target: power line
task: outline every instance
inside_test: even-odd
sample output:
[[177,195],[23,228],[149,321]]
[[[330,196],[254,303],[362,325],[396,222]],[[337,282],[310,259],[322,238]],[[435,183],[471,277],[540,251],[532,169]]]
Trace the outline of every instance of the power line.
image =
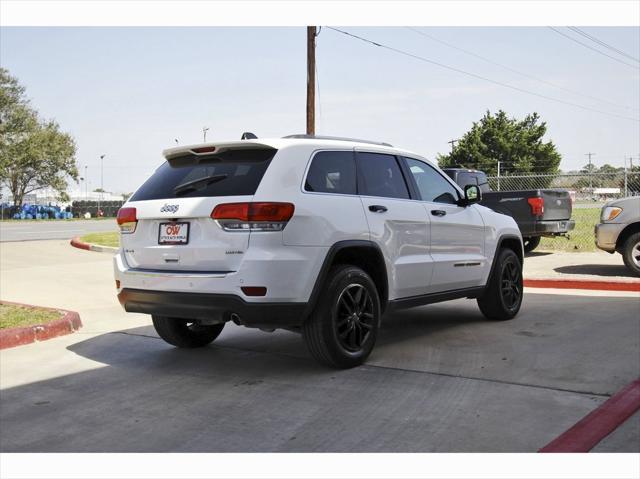
[[527,90],[522,88],[495,80],[432,60],[427,58],[367,39],[363,37],[344,31],[334,27],[325,27],[329,29],[359,40],[366,43],[406,56],[459,73],[479,79],[507,88],[534,96],[556,102],[586,110],[636,122],[640,122],[640,119],[625,116],[600,110],[575,103],[563,100]]
[[422,31],[412,27],[404,27],[420,35],[442,44],[456,50],[460,51],[469,55],[480,59],[488,63],[495,65],[529,79],[532,79],[541,83],[548,85],[566,92],[592,99],[598,101],[620,108],[636,111],[640,109],[618,104],[612,102],[598,97],[575,91],[541,78],[520,71],[475,53],[432,36]]
[[640,63],[640,59],[636,58],[613,46],[576,27],[570,26],[566,27],[578,34],[604,47],[636,62]]
[[636,66],[619,59],[599,50],[568,35],[553,27],[547,27],[560,35],[593,51],[605,56],[618,62],[628,66],[634,69],[639,69]]

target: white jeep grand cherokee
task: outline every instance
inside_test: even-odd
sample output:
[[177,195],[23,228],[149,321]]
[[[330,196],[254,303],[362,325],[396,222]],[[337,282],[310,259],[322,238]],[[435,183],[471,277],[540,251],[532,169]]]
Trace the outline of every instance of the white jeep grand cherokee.
[[469,185],[464,192],[436,166],[418,155],[383,144],[357,140],[299,135],[274,140],[252,139],[174,148],[163,151],[167,161],[140,187],[118,213],[122,247],[114,259],[117,296],[126,311],[150,314],[159,337],[177,347],[200,347],[214,341],[227,322],[268,330],[283,328],[301,332],[313,357],[330,366],[347,369],[362,363],[373,349],[383,314],[399,309],[459,298],[476,298],[482,313],[491,320],[513,319],[522,304],[522,235],[513,219],[476,204],[481,194],[477,186]]

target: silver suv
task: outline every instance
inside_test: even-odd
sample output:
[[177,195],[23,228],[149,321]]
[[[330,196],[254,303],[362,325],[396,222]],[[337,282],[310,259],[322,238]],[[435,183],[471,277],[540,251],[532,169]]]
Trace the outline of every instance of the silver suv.
[[623,257],[625,265],[636,275],[640,276],[640,197],[632,197],[607,203],[602,209],[601,216],[601,223],[595,226],[596,246],[601,249],[610,253],[619,252]]

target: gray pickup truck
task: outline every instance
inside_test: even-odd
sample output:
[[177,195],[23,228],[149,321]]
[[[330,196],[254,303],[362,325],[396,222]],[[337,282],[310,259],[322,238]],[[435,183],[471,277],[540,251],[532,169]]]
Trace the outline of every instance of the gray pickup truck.
[[462,188],[468,185],[478,185],[482,192],[481,204],[498,212],[513,217],[518,225],[523,237],[525,252],[531,252],[539,245],[541,237],[564,235],[575,228],[575,222],[570,219],[572,214],[572,202],[568,191],[560,189],[539,189],[495,192],[491,190],[485,173],[481,171],[458,168],[446,168],[442,170]]
[[600,223],[595,226],[596,246],[601,249],[610,253],[618,252],[622,255],[625,264],[635,275],[640,276],[640,197],[632,197],[624,199],[612,201],[604,205],[601,211]]

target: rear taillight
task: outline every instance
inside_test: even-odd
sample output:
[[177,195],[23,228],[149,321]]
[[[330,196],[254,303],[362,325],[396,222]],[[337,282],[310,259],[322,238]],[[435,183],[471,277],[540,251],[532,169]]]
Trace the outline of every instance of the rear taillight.
[[136,208],[128,207],[118,209],[117,218],[117,224],[119,225],[121,233],[126,233],[124,234],[132,233],[135,231],[137,224]]
[[217,205],[211,213],[211,217],[219,223],[224,230],[231,231],[281,231],[293,215],[295,207],[290,203],[262,202],[246,202],[244,203],[229,203]]
[[544,213],[544,198],[540,197],[535,197],[530,199],[529,197],[528,202],[530,206],[532,215],[541,217]]

